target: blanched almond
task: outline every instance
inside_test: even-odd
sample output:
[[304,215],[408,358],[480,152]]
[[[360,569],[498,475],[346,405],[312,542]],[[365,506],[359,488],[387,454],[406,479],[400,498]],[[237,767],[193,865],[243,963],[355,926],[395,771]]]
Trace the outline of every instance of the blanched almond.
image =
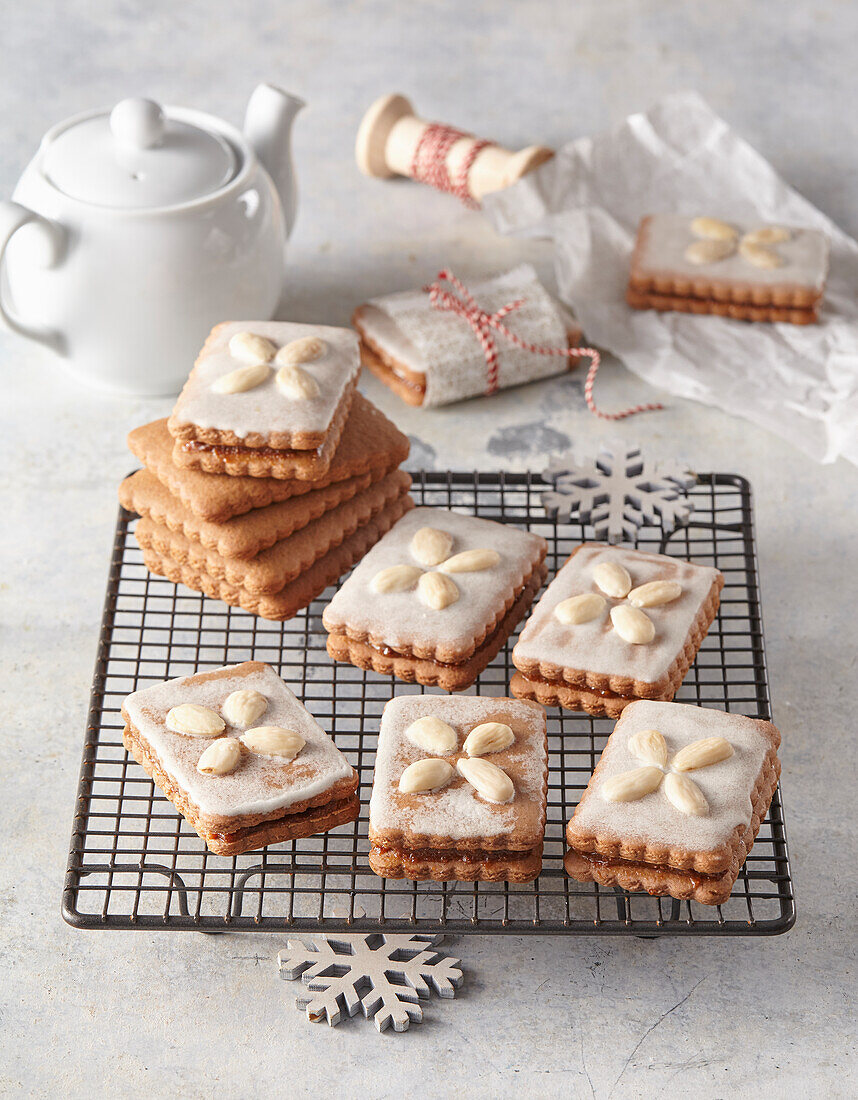
[[597,563],[592,570],[592,577],[598,588],[608,596],[614,598],[624,598],[629,592],[632,586],[632,579],[627,569],[618,562],[609,560]]
[[439,572],[429,572],[421,575],[418,582],[418,596],[422,603],[435,610],[441,610],[454,603],[459,599],[460,593],[454,582]]
[[669,773],[665,778],[665,794],[675,808],[686,814],[694,816],[706,816],[709,811],[708,802],[699,787],[686,776]]
[[465,740],[463,748],[469,757],[476,757],[502,751],[514,743],[516,737],[511,727],[504,723],[492,721],[478,725],[472,729]]
[[456,573],[480,571],[492,568],[500,562],[500,555],[495,551],[488,548],[478,548],[461,552],[449,558],[438,567],[446,573]]
[[228,345],[230,353],[233,357],[247,363],[253,364],[268,363],[275,354],[276,347],[268,338],[246,331],[232,335]]
[[293,400],[306,400],[315,398],[320,395],[320,388],[315,378],[298,366],[284,366],[277,372],[276,382],[282,393],[287,397]]
[[281,757],[290,760],[299,754],[306,742],[302,735],[295,731],[275,726],[263,726],[247,730],[241,737],[241,741],[251,752],[261,755]]
[[672,769],[678,773],[705,767],[719,762],[732,756],[734,751],[732,745],[725,738],[716,736],[698,740],[684,747],[677,752],[671,762]]
[[737,236],[737,231],[727,223],[710,216],[701,216],[693,219],[690,226],[692,233],[697,237],[720,241],[733,241]]
[[405,730],[405,736],[415,744],[426,751],[436,754],[445,755],[456,748],[458,739],[455,730],[445,722],[433,715],[427,715],[416,720]]
[[772,269],[782,266],[784,262],[783,258],[775,251],[768,247],[743,240],[739,246],[739,254],[751,264],[761,269]]
[[413,588],[422,574],[421,570],[414,566],[401,564],[388,567],[378,572],[371,581],[370,588],[377,593],[382,594],[407,590]]
[[495,803],[505,803],[511,801],[514,795],[514,785],[509,776],[501,769],[487,760],[476,758],[460,758],[456,766],[457,770],[476,791],[482,798]]
[[640,731],[629,738],[628,746],[633,755],[648,764],[664,767],[667,763],[668,753],[666,742],[662,734],[655,729]]
[[401,793],[418,793],[435,790],[447,784],[450,780],[454,771],[451,764],[441,759],[431,758],[425,758],[414,762],[405,768],[400,778],[399,789]]
[[313,336],[305,336],[289,342],[277,351],[275,359],[278,365],[283,366],[296,365],[314,361],[322,357],[327,352],[327,344],[321,338]]
[[197,770],[205,774],[221,776],[231,773],[235,768],[240,757],[240,742],[237,738],[224,737],[213,741],[205,750],[200,757],[197,764]]
[[250,689],[241,689],[231,693],[222,704],[221,711],[223,716],[231,727],[248,728],[264,713],[268,705],[268,699],[258,691]]
[[266,363],[248,363],[218,378],[211,386],[213,392],[221,394],[234,394],[247,391],[256,387],[268,379],[270,368]]
[[690,263],[697,265],[714,263],[724,259],[736,251],[735,246],[732,240],[701,239],[691,243],[684,252],[685,259]]
[[614,630],[625,641],[631,644],[640,645],[651,643],[655,636],[655,629],[654,625],[647,615],[638,608],[628,605],[619,605],[612,608],[610,615]]
[[606,600],[601,596],[595,593],[584,593],[561,601],[554,609],[554,616],[562,623],[568,625],[578,625],[592,620],[602,614],[606,606]]
[[429,567],[437,565],[448,557],[453,544],[452,536],[447,532],[429,527],[423,527],[416,531],[411,540],[410,549],[413,556],[421,565]]
[[629,602],[636,607],[651,607],[660,606],[675,600],[682,594],[682,586],[676,582],[664,580],[659,580],[646,583],[633,589],[628,595]]
[[615,802],[626,802],[635,801],[646,796],[656,790],[662,781],[664,774],[660,768],[653,766],[647,766],[632,770],[610,777],[604,781],[599,789],[602,796],[606,801]]
[[791,239],[791,232],[787,229],[780,226],[771,225],[758,228],[745,234],[742,239],[743,243],[769,245],[783,242]]
[[166,717],[167,728],[172,731],[190,736],[207,737],[217,737],[225,730],[225,723],[222,717],[210,708],[191,703],[184,703],[171,708]]

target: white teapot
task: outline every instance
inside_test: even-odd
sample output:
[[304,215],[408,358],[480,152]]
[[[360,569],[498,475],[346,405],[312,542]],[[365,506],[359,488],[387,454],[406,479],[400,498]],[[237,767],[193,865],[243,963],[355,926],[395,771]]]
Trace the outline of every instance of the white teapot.
[[296,214],[296,192],[290,149],[291,125],[303,101],[264,83],[256,88],[247,107],[244,132],[197,110],[164,107],[145,99],[125,99],[112,110],[78,115],[50,129],[18,183],[11,202],[0,202],[0,319],[9,329],[51,347],[79,380],[117,392],[154,396],[174,393],[181,387],[211,326],[230,318],[270,319],[276,309],[283,285],[286,242]]

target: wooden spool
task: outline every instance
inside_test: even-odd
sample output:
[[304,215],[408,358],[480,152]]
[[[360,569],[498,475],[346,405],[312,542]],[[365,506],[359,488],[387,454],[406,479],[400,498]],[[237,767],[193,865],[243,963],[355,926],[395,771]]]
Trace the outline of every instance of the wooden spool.
[[[365,114],[359,127],[356,144],[357,165],[364,174],[377,178],[404,176],[412,178],[412,166],[416,149],[430,123],[417,116],[409,100],[402,95],[392,94],[377,99]],[[467,179],[468,191],[477,203],[488,193],[505,188],[552,157],[555,151],[545,146],[531,145],[517,152],[492,144],[480,149],[473,162]],[[456,178],[468,154],[479,139],[472,135],[465,135],[452,145],[446,157],[446,165],[451,178]]]

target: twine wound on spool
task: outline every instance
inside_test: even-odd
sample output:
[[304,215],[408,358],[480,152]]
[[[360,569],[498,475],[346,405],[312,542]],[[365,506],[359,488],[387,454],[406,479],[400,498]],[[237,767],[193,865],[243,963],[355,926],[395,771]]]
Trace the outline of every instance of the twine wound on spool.
[[[661,410],[663,406],[659,403],[640,404],[615,413],[605,413],[598,408],[593,397],[593,389],[600,362],[600,353],[593,347],[549,347],[525,341],[503,323],[503,319],[523,305],[527,299],[520,298],[502,307],[491,315],[482,310],[464,284],[450,270],[440,271],[435,282],[422,288],[429,294],[432,307],[437,310],[451,312],[463,318],[470,326],[481,345],[486,358],[487,376],[486,396],[497,392],[499,380],[499,361],[495,332],[517,346],[534,354],[570,358],[582,356],[590,356],[591,363],[584,385],[585,401],[590,412],[601,419],[612,420],[624,419],[640,412]],[[441,285],[446,282],[458,291],[458,296]]]
[[514,153],[493,142],[437,122],[430,123],[418,117],[408,99],[400,95],[387,95],[376,101],[366,113],[359,128],[356,145],[356,157],[359,168],[367,175],[379,178],[406,176],[452,194],[471,207],[477,207],[484,195],[506,187],[553,156],[553,150],[544,146],[533,145]]

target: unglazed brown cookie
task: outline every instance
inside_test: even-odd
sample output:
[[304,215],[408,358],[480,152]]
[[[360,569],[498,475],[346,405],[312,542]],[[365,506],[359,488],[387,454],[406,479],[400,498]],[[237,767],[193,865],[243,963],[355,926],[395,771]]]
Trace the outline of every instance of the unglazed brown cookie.
[[566,831],[570,850],[565,859],[566,871],[576,879],[714,905],[726,902],[770,804],[780,775],[779,731],[769,722],[700,707],[643,700],[627,705],[606,746]]
[[233,517],[327,487],[337,482],[368,476],[373,482],[402,463],[408,457],[409,441],[383,413],[358,392],[354,398],[341,439],[326,475],[316,480],[307,481],[246,477],[204,472],[174,465],[172,459],[174,441],[168,432],[166,419],[157,420],[133,430],[128,437],[128,447],[166,489],[202,520],[220,524]]
[[540,872],[547,799],[547,748],[545,711],[535,705],[505,698],[410,695],[396,697],[387,703],[382,716],[370,808],[370,866],[381,877],[442,880],[526,882],[535,878]]
[[828,264],[829,242],[820,230],[758,224],[739,225],[707,216],[692,218],[684,215],[660,214],[642,219],[631,264],[627,301],[633,308],[667,310],[717,315],[740,320],[804,324],[816,322],[824,293]]
[[371,519],[314,562],[294,580],[288,583],[278,592],[261,595],[253,594],[222,579],[216,578],[187,563],[179,562],[151,547],[142,546],[144,564],[152,572],[231,605],[270,620],[279,621],[291,618],[352,567],[413,504],[410,496],[404,495],[383,508]]
[[224,556],[147,515],[140,520],[136,529],[137,540],[144,548],[153,549],[179,563],[257,595],[277,592],[301,575],[308,567],[387,506],[407,494],[411,482],[408,474],[398,469],[357,496],[339,505],[249,560]]
[[279,841],[311,835],[358,817],[357,774],[326,734],[271,668],[258,662],[247,662],[146,687],[128,696],[121,707],[125,725],[123,740],[128,750],[216,854],[233,855]]
[[[718,570],[666,556],[591,543],[579,546],[557,574],[534,609],[513,650],[512,659],[518,671],[513,677],[510,688],[515,696],[616,718],[636,698],[672,700],[690,666],[718,610],[723,577]],[[644,632],[632,641],[635,628]]]

